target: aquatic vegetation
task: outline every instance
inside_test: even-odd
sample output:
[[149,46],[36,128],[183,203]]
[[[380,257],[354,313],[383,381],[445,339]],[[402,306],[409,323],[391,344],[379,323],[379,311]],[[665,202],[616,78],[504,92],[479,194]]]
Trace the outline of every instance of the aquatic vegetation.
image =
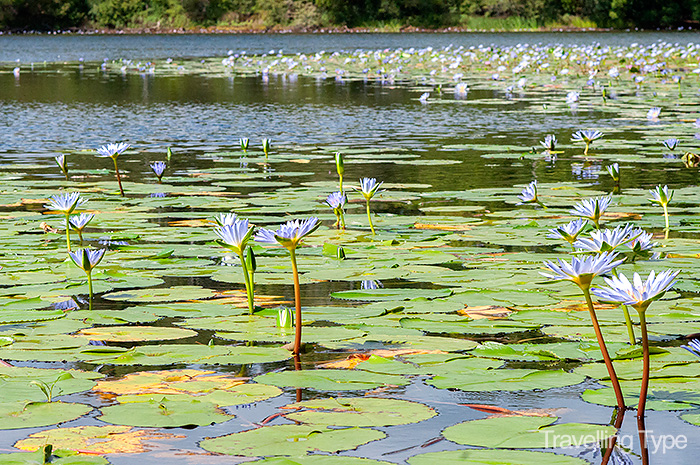
[[317,217],[311,217],[301,221],[297,220],[289,221],[283,224],[275,231],[263,228],[259,230],[255,237],[256,242],[271,244],[277,244],[281,245],[287,249],[290,255],[292,266],[294,284],[295,304],[295,337],[292,351],[295,355],[301,352],[302,319],[300,289],[298,267],[297,269],[296,250],[304,238],[314,232],[320,225]]
[[121,142],[122,143],[112,143],[102,146],[97,149],[98,154],[103,157],[108,157],[113,160],[116,176],[118,183],[120,191],[121,196],[125,196],[124,191],[122,186],[121,177],[118,167],[117,160],[118,156],[129,148],[130,144],[125,143]]
[[653,107],[648,111],[647,115],[647,119],[649,119],[653,120],[658,119],[659,116],[661,112],[661,108],[659,107]]
[[249,139],[247,138],[240,138],[239,140],[239,144],[241,148],[244,152],[247,152],[249,145]]
[[105,249],[91,249],[85,248],[83,249],[79,249],[74,252],[69,252],[69,256],[72,262],[86,273],[88,282],[89,298],[89,310],[92,310],[93,290],[92,270],[101,262],[105,253]]
[[570,212],[573,215],[588,219],[593,222],[596,228],[600,229],[600,221],[601,217],[612,201],[612,197],[608,196],[604,197],[598,197],[584,200],[576,204]]
[[619,164],[617,163],[613,163],[612,165],[608,165],[606,168],[611,177],[616,184],[618,187],[620,183],[620,173]]
[[70,233],[70,220],[69,222],[70,215],[77,207],[82,205],[88,200],[80,197],[80,193],[76,192],[65,194],[56,194],[49,197],[49,204],[44,205],[44,207],[61,213],[65,215],[66,235],[67,251],[71,252]]
[[345,194],[341,191],[337,192],[334,192],[328,195],[325,202],[333,211],[336,217],[336,223],[333,225],[340,230],[342,224],[342,229],[345,229],[346,225],[345,224],[344,213],[343,208],[347,200]]
[[593,288],[592,292],[601,299],[607,301],[618,302],[633,307],[639,313],[643,350],[643,373],[642,384],[637,412],[638,417],[643,418],[646,404],[650,372],[650,357],[646,318],[646,311],[651,303],[659,299],[673,286],[680,271],[667,270],[656,275],[653,270],[644,283],[638,273],[634,273],[633,282],[629,281],[625,275],[621,273],[611,278],[604,278],[609,287]]
[[519,205],[531,203],[537,204],[546,209],[546,206],[539,200],[537,192],[537,181],[532,181],[528,186],[524,188],[518,196],[518,198],[520,201]]
[[158,183],[162,183],[162,177],[167,165],[166,164],[166,163],[161,161],[157,161],[149,165],[152,170],[158,179]]
[[668,189],[667,185],[663,186],[663,187],[659,185],[649,191],[652,197],[647,200],[653,203],[659,205],[663,208],[665,223],[665,227],[666,235],[667,237],[670,229],[669,221],[668,205],[671,201],[673,197],[673,191]]
[[294,323],[294,315],[291,309],[287,307],[281,307],[278,309],[277,322],[277,327],[282,328],[291,328]]
[[[63,372],[54,380],[50,383],[40,380],[32,380],[30,384],[38,387],[46,397],[46,402],[52,402],[54,395],[54,390],[59,382],[75,378],[70,372]],[[62,392],[61,388],[59,387],[58,395]]]
[[339,152],[334,152],[334,156],[336,167],[336,171],[339,177],[339,190],[342,194],[344,192],[343,187],[343,176],[345,172],[344,165],[343,155]]
[[580,238],[573,243],[573,246],[581,252],[598,254],[615,251],[621,246],[627,244],[636,239],[645,232],[629,224],[617,226],[615,229],[600,229],[590,232],[590,238]]
[[551,152],[555,150],[556,149],[557,139],[555,135],[546,135],[543,141],[540,141],[540,143],[547,151]]
[[375,232],[371,217],[370,206],[370,200],[379,192],[379,189],[384,182],[377,183],[376,178],[361,178],[359,182],[360,182],[360,189],[354,188],[362,194],[365,200],[366,204],[366,211],[369,223],[373,236]]
[[268,156],[271,149],[271,140],[268,138],[263,138],[262,141],[262,146],[265,156],[266,160]]
[[670,139],[665,139],[663,142],[664,147],[672,151],[676,149],[680,141],[676,138],[668,138]]
[[565,225],[550,229],[547,238],[564,240],[573,246],[573,244],[577,241],[578,235],[582,233],[587,224],[586,220],[579,218]]
[[84,229],[94,217],[94,214],[86,213],[81,213],[80,215],[74,216],[69,217],[69,225],[66,227],[72,227],[78,234],[80,240],[82,244],[83,238],[82,233]]
[[613,252],[605,252],[599,255],[582,257],[573,257],[570,264],[560,259],[556,262],[545,261],[544,265],[549,269],[551,273],[540,272],[544,276],[555,281],[567,280],[577,285],[583,293],[587,303],[591,320],[599,346],[602,355],[615,392],[618,407],[622,412],[625,408],[623,394],[604,339],[600,327],[590,295],[590,287],[593,279],[597,276],[611,272],[614,268],[621,264],[624,260],[617,260],[618,255]]
[[572,135],[571,140],[575,142],[584,142],[586,145],[584,152],[584,156],[588,154],[589,148],[593,141],[597,140],[603,137],[605,135],[601,132],[596,130],[579,130]]
[[[254,229],[249,223],[248,219],[238,219],[235,214],[230,214],[217,219],[217,224],[220,220],[220,226],[214,230],[215,234],[219,237],[218,243],[223,246],[231,250],[238,255],[243,272],[248,302],[248,310],[251,315],[254,311],[254,289],[252,280],[251,269],[253,273],[255,271],[248,266],[245,254],[248,243],[254,233]],[[249,265],[254,266],[254,255]]]
[[696,339],[692,339],[687,345],[681,345],[681,347],[687,350],[694,355],[700,357],[700,340]]
[[57,165],[66,178],[67,181],[68,179],[68,171],[66,159],[64,154],[61,154],[57,156],[56,155],[55,160]]

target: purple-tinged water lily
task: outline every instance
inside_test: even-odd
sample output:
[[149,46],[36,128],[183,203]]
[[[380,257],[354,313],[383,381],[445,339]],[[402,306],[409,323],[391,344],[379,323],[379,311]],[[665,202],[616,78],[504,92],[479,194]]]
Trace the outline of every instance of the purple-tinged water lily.
[[572,135],[571,140],[574,142],[583,142],[587,145],[584,151],[584,155],[587,155],[590,145],[593,141],[597,140],[603,137],[605,135],[601,132],[596,130],[580,130]]
[[616,397],[618,408],[624,412],[625,406],[623,395],[609,354],[597,318],[590,294],[590,287],[594,277],[611,272],[617,266],[625,260],[617,260],[618,254],[605,252],[599,255],[573,258],[571,264],[560,259],[558,263],[545,261],[544,265],[549,269],[549,273],[540,272],[540,274],[555,281],[571,281],[577,285],[584,294],[595,333]]
[[246,152],[247,152],[249,145],[249,139],[247,138],[240,138],[239,141],[240,146],[243,151]]
[[343,208],[347,200],[345,195],[342,191],[330,193],[324,202],[332,209],[336,217],[336,223],[333,225],[340,229],[342,223],[342,228],[345,229],[345,224]]
[[218,244],[235,252],[239,257],[244,276],[244,279],[248,301],[249,312],[251,315],[254,311],[254,284],[253,280],[254,266],[254,257],[250,261],[250,267],[247,262],[245,256],[246,247],[254,233],[254,229],[249,223],[248,219],[238,219],[235,214],[222,215],[216,222],[221,225],[214,230],[215,234],[219,237]]
[[667,149],[672,151],[675,150],[679,143],[679,140],[676,138],[671,138],[667,139],[662,142],[663,144]]
[[94,217],[94,214],[86,213],[82,213],[80,214],[69,218],[69,225],[79,234],[79,238],[82,243],[83,240],[82,233],[84,229],[88,224]]
[[79,206],[88,201],[80,197],[80,193],[76,192],[53,195],[49,197],[49,204],[44,205],[44,207],[62,213],[65,217],[67,249],[69,253],[71,251],[70,236],[69,218],[71,213]]
[[598,229],[599,227],[599,222],[602,215],[612,201],[612,197],[607,196],[605,197],[600,197],[585,199],[574,205],[574,208],[570,212],[572,215],[577,216],[591,220]]
[[373,290],[385,288],[382,282],[378,280],[364,280],[362,281],[361,282],[361,289],[364,290]]
[[681,347],[687,350],[694,355],[700,357],[700,340],[696,339],[692,339],[688,344],[689,345],[681,345]]
[[86,273],[88,281],[89,295],[89,309],[92,309],[93,288],[91,272],[100,263],[105,253],[105,249],[86,249],[80,249],[74,252],[69,252],[69,256],[72,262]]
[[647,115],[647,119],[649,119],[653,120],[658,119],[659,116],[661,112],[661,108],[659,107],[653,107],[648,111]]
[[579,93],[575,91],[569,91],[567,95],[565,101],[566,99],[566,103],[570,105],[574,104],[579,101]]
[[518,205],[521,205],[531,203],[535,203],[545,208],[544,204],[540,201],[538,197],[537,186],[537,181],[535,180],[525,187],[518,196],[519,201]]
[[651,303],[659,299],[673,286],[680,271],[667,270],[657,274],[653,270],[644,282],[638,273],[634,273],[632,282],[623,274],[609,278],[605,278],[605,282],[609,287],[591,289],[593,293],[603,301],[616,302],[631,306],[636,309],[639,315],[642,335],[643,357],[643,375],[637,412],[639,419],[644,417],[645,408],[649,382],[650,366],[650,358],[646,319],[646,311]]
[[59,154],[59,155],[55,157],[55,159],[56,163],[64,175],[67,181],[68,179],[68,170],[65,155],[63,154]]
[[158,179],[158,183],[161,183],[163,174],[167,166],[165,162],[161,161],[157,161],[149,165],[152,170],[157,177]]
[[617,163],[613,163],[612,165],[608,165],[606,168],[611,177],[616,184],[619,184],[620,180],[620,173],[619,164]]
[[618,226],[613,229],[599,229],[590,233],[591,238],[580,238],[572,245],[577,248],[582,252],[591,253],[601,253],[614,251],[621,246],[629,243],[644,232],[630,224],[622,226]]
[[674,191],[669,189],[667,185],[663,186],[663,187],[659,185],[649,191],[652,197],[647,200],[653,203],[662,206],[664,214],[665,222],[665,226],[666,236],[668,236],[669,228],[669,222],[668,205],[671,201],[673,197]]
[[118,156],[129,148],[130,144],[125,143],[121,142],[116,144],[112,143],[99,147],[97,151],[101,157],[108,157],[112,159],[114,164],[117,179],[121,195],[124,196],[125,195],[123,189],[121,181],[121,176],[118,167],[117,160]]
[[296,258],[296,249],[304,238],[315,231],[320,225],[317,217],[311,217],[302,221],[298,220],[289,221],[282,225],[275,231],[262,228],[255,237],[256,241],[269,244],[279,244],[289,250],[292,266],[294,284],[295,304],[295,337],[292,351],[295,354],[299,354],[301,350],[302,320],[299,276]]
[[359,180],[360,184],[360,188],[355,190],[359,190],[365,199],[366,203],[366,210],[371,230],[374,236],[375,232],[371,218],[370,207],[370,200],[379,192],[379,189],[384,182],[377,183],[376,178],[368,178],[366,177]]
[[570,222],[567,224],[549,230],[549,234],[545,237],[552,239],[561,239],[571,244],[572,244],[576,241],[578,236],[584,229],[587,223],[584,219],[579,218]]
[[555,135],[546,135],[543,141],[540,141],[540,144],[548,151],[554,151],[556,147],[557,141],[557,139]]
[[238,216],[234,213],[221,213],[216,217],[214,219],[215,223],[219,226],[232,225],[238,220]]

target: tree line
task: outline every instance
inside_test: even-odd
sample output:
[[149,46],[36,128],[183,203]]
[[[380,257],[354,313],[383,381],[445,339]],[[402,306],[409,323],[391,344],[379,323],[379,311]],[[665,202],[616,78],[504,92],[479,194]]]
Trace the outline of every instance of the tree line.
[[303,29],[326,27],[380,27],[391,30],[409,26],[429,28],[468,27],[498,28],[577,26],[609,28],[647,28],[693,26],[700,20],[700,0],[0,0],[0,30],[63,30],[73,28],[154,28],[158,29],[208,27],[212,26],[260,29],[279,27]]

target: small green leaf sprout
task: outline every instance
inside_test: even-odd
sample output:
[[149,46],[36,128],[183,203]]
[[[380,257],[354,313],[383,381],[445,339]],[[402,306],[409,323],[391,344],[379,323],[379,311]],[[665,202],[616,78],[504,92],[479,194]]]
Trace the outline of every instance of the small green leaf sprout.
[[[52,383],[48,383],[40,380],[34,380],[29,383],[38,387],[43,393],[46,397],[48,403],[52,402],[54,395],[54,391],[57,383],[70,379],[74,379],[74,377],[71,373],[67,372],[62,372]],[[59,386],[56,395],[60,395],[62,391]]]

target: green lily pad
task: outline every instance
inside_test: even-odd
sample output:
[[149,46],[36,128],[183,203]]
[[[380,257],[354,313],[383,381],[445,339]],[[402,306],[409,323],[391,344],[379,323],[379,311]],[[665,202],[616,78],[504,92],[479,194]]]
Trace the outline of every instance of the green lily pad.
[[49,463],[59,465],[108,465],[109,463],[105,457],[89,455],[78,455],[76,451],[58,449],[52,451],[50,462],[46,461],[45,452],[41,449],[34,452],[19,452],[0,455],[0,465],[42,465]]
[[200,447],[211,452],[232,455],[255,456],[269,456],[273,455],[290,456],[297,456],[310,452],[320,451],[333,453],[338,451],[352,449],[372,441],[383,439],[386,435],[380,431],[359,428],[333,429],[315,426],[299,425],[277,425],[263,427],[215,438],[206,439],[200,443]]
[[542,452],[499,450],[482,450],[469,449],[463,450],[435,452],[417,455],[409,458],[407,462],[411,465],[431,465],[437,463],[444,465],[584,465],[590,463],[585,460],[564,455]]
[[144,326],[112,326],[108,327],[104,327],[85,329],[78,332],[79,335],[93,340],[115,342],[142,341],[148,341],[181,339],[198,335],[195,331],[179,328]]
[[389,375],[350,370],[323,369],[319,370],[287,371],[268,373],[255,378],[256,382],[280,387],[309,388],[324,391],[341,391],[373,389],[384,385],[404,385],[409,384],[408,380],[400,376]]
[[288,405],[284,408],[293,409],[299,409],[299,412],[284,415],[294,421],[316,425],[354,426],[358,427],[369,426],[389,426],[403,424],[416,423],[430,418],[438,414],[432,409],[419,403],[395,399],[363,397],[359,398],[336,398],[313,400]]
[[368,301],[405,300],[410,300],[416,298],[424,298],[431,299],[449,297],[453,292],[448,289],[434,289],[394,288],[387,289],[375,289],[363,290],[341,291],[331,293],[331,296],[338,299]]
[[214,403],[201,401],[196,399],[172,401],[166,397],[159,399],[154,399],[144,402],[123,403],[102,408],[102,415],[98,418],[107,423],[122,425],[148,427],[181,427],[194,425],[201,426],[224,422],[233,418],[235,416],[226,414],[217,408]]
[[88,405],[76,403],[66,403],[58,401],[52,402],[10,402],[0,404],[0,415],[4,419],[0,424],[0,429],[8,429],[29,428],[57,424],[76,419],[90,412],[94,408]]

